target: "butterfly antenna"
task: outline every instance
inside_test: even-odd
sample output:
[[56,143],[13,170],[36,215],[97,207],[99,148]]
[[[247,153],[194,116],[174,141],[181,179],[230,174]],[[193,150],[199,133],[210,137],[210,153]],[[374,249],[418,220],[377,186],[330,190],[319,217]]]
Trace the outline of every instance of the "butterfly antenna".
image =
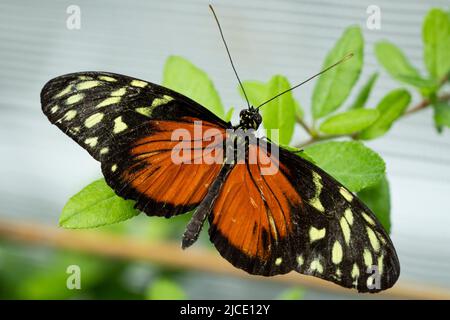
[[233,62],[230,52],[223,34],[223,32],[217,16],[211,4],[210,3],[209,7],[212,12],[220,32],[221,36],[222,39],[228,55],[231,65],[238,81],[246,100],[248,106],[250,109],[250,104],[246,93],[241,81],[239,77]]
[[326,68],[302,82],[276,95],[270,99],[259,105],[256,109],[258,109],[264,105],[275,99],[288,92],[293,90],[320,75],[340,64],[351,58],[353,55],[353,53],[349,53],[343,58],[337,62],[330,66]]

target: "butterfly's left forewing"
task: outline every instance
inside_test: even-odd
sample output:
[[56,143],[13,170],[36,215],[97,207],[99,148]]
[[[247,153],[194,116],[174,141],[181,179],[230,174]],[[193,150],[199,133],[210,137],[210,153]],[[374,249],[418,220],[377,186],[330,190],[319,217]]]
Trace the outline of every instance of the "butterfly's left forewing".
[[[108,184],[123,198],[136,200],[136,207],[150,215],[170,216],[191,210],[197,206],[206,194],[208,188],[220,171],[220,164],[197,163],[194,152],[188,154],[184,161],[174,162],[172,151],[180,148],[180,142],[173,138],[171,134],[181,132],[184,144],[196,143],[196,148],[208,154],[211,143],[217,140],[217,150],[222,147],[221,142],[229,125],[206,109],[190,99],[169,89],[141,80],[122,75],[102,72],[82,72],[62,76],[49,81],[44,87],[41,93],[42,109],[52,123],[56,125],[102,163],[102,170]],[[195,127],[198,122],[207,133],[196,137]]]
[[[230,173],[219,193],[210,218],[210,238],[222,255],[234,265],[252,274],[269,275],[280,274],[295,270],[301,273],[318,277],[349,288],[353,287],[362,292],[375,292],[389,288],[396,282],[400,271],[398,259],[392,243],[385,231],[374,215],[361,201],[338,182],[322,170],[304,159],[284,149],[280,149],[279,156],[273,157],[265,148],[261,154],[268,154],[271,162],[280,168],[275,174],[262,175],[262,164],[237,164]],[[250,145],[248,153],[262,148]]]

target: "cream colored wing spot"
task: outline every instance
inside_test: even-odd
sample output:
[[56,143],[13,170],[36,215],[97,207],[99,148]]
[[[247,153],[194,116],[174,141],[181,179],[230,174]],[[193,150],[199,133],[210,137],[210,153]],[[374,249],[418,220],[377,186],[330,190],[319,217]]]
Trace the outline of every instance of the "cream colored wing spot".
[[348,190],[343,187],[340,187],[339,191],[342,196],[349,202],[351,202],[353,200],[353,196]]
[[351,225],[353,224],[353,213],[351,209],[349,208],[347,208],[344,212],[344,216],[350,226]]
[[339,279],[342,275],[342,273],[340,269],[338,268],[337,267],[336,274],[338,278]]
[[128,127],[126,123],[122,121],[122,116],[120,116],[114,119],[114,127],[113,132],[116,134],[121,132],[127,129]]
[[356,263],[354,263],[352,268],[351,275],[352,278],[356,280],[353,283],[354,286],[358,285],[357,284],[357,280],[359,277],[360,273],[359,268]]
[[155,98],[152,103],[152,107],[154,108],[168,103],[169,102],[173,100],[173,98],[167,95],[165,95],[161,98]]
[[79,132],[80,128],[81,127],[74,127],[70,129],[69,128],[70,133],[75,135]]
[[111,167],[111,171],[114,172],[116,171],[118,167],[117,168],[117,164],[113,164]]
[[77,111],[75,110],[70,110],[66,112],[62,119],[62,120],[69,121],[73,119],[74,119],[77,114]]
[[87,138],[85,141],[86,144],[93,148],[94,147],[97,145],[98,141],[98,137],[90,137],[92,138]]
[[153,108],[149,107],[140,107],[135,109],[136,112],[148,117],[150,117],[152,113]]
[[99,76],[98,79],[109,82],[116,82],[117,80],[115,78],[108,76]]
[[341,217],[340,221],[340,225],[344,238],[345,241],[348,246],[350,242],[350,240],[351,232],[350,227],[345,217]]
[[316,271],[321,274],[322,272],[323,274],[323,268],[322,264],[321,264],[319,259],[315,259],[311,262],[310,267],[311,271]]
[[298,267],[301,267],[303,264],[304,263],[304,259],[302,255],[299,255],[298,257],[297,255],[297,259]]
[[313,198],[309,200],[309,203],[320,212],[324,212],[325,210],[320,200],[320,197],[323,186],[321,178],[321,176],[317,173],[313,171],[312,173],[313,175],[313,182],[315,186],[315,194]]
[[374,226],[375,225],[375,221],[368,215],[364,212],[361,213],[364,219],[370,224]]
[[69,84],[67,87],[60,92],[53,97],[55,98],[59,98],[68,94],[72,92],[72,84]]
[[111,96],[115,96],[120,97],[124,95],[125,95],[126,91],[126,87],[122,87],[124,88],[121,88],[112,92],[111,95]]
[[85,76],[78,76],[78,79],[81,80],[91,80],[92,78],[93,77]]
[[101,122],[104,116],[104,114],[102,113],[95,113],[87,118],[84,123],[85,127],[90,128],[91,128]]
[[59,109],[59,107],[60,106],[56,105],[52,107],[50,111],[51,111],[52,114],[56,113]]
[[370,243],[372,247],[375,251],[376,252],[378,252],[380,248],[380,242],[379,242],[377,237],[373,230],[369,227],[367,225],[366,229],[369,239]]
[[131,86],[144,88],[145,87],[149,84],[148,83],[140,80],[132,80],[130,84],[131,84]]
[[309,231],[309,234],[310,242],[313,242],[321,239],[325,237],[326,232],[326,228],[318,229],[314,227],[311,227]]
[[383,262],[384,256],[382,255],[378,257],[378,271],[380,275],[383,273]]
[[368,267],[372,266],[373,260],[371,252],[366,248],[365,247],[363,254],[363,259],[366,266]]
[[275,265],[277,266],[281,265],[282,261],[282,259],[283,258],[279,257],[275,260]]
[[66,99],[66,104],[69,105],[74,104],[80,101],[84,98],[84,94],[80,93],[73,95]]
[[102,155],[108,153],[109,152],[109,148],[107,147],[105,147],[101,149],[99,153]]
[[76,89],[82,91],[80,90],[85,90],[93,88],[101,84],[101,82],[96,80],[89,80],[91,81],[86,81],[79,83],[76,85]]
[[109,97],[101,102],[95,107],[98,108],[99,108],[119,103],[121,99],[121,97]]
[[341,244],[336,240],[333,245],[332,250],[332,261],[334,264],[338,264],[341,263],[343,256],[343,252]]

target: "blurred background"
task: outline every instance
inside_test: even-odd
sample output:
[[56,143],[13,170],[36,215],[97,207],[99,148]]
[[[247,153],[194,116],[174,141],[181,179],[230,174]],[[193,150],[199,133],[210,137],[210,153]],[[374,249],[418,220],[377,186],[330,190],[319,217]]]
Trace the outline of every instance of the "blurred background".
[[[86,185],[101,176],[100,165],[47,120],[41,111],[39,92],[49,79],[65,73],[88,70],[112,71],[160,83],[165,60],[170,54],[183,56],[208,73],[220,94],[225,106],[239,109],[244,106],[216,26],[205,0],[135,1],[61,1],[1,0],[0,6],[0,298],[42,299],[55,298],[119,298],[158,299],[165,298],[218,299],[302,299],[450,298],[450,206],[447,201],[450,190],[450,133],[438,135],[433,127],[431,109],[403,118],[386,136],[368,144],[386,160],[392,199],[392,237],[401,261],[402,273],[397,286],[383,295],[359,295],[331,284],[294,273],[275,278],[249,277],[228,265],[209,244],[204,234],[199,244],[186,252],[181,251],[179,244],[188,216],[169,220],[140,216],[127,222],[91,231],[66,231],[58,229],[58,217],[66,201]],[[402,48],[413,64],[423,71],[421,29],[423,17],[430,8],[439,7],[448,10],[448,0],[352,1],[348,0],[296,1],[225,0],[212,2],[218,14],[241,78],[266,81],[276,73],[286,75],[293,84],[319,71],[326,54],[348,25],[361,25],[365,40],[365,61],[361,79],[366,79],[374,70],[380,70],[380,75],[368,103],[376,104],[384,93],[399,86],[381,70],[374,57],[373,43],[382,39],[388,39]],[[367,7],[373,3],[381,8],[381,30],[370,30],[366,28]],[[69,290],[66,285],[69,265],[78,265],[81,269],[81,290]],[[69,5],[77,5],[81,10],[81,29],[72,31],[66,27]],[[294,93],[308,114],[313,83],[308,83]],[[297,130],[293,143],[306,140],[305,132]]]

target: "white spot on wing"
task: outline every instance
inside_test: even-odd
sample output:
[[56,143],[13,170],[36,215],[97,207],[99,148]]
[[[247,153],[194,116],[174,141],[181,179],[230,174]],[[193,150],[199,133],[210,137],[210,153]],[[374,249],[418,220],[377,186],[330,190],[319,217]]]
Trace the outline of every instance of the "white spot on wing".
[[121,88],[117,90],[112,92],[111,95],[112,96],[119,96],[119,97],[124,95],[126,92],[126,88],[124,87],[122,88]]
[[84,98],[84,94],[80,93],[73,95],[68,98],[67,97],[66,104],[69,105],[74,104],[80,101]]
[[340,221],[340,225],[344,238],[345,241],[347,245],[349,245],[351,232],[349,225],[346,220],[345,217],[341,217]]
[[84,123],[87,128],[91,128],[97,124],[101,122],[104,116],[104,114],[102,113],[95,113],[87,118]]
[[341,244],[336,240],[333,245],[332,250],[332,262],[335,264],[337,264],[341,263],[343,256],[343,252]]
[[121,97],[110,97],[106,99],[99,103],[96,107],[97,108],[105,107],[106,106],[119,103],[121,99]]
[[371,245],[376,252],[378,252],[380,248],[380,244],[377,237],[376,236],[374,232],[371,228],[367,226],[366,229]]
[[314,259],[311,263],[310,267],[311,271],[316,271],[321,274],[322,272],[323,274],[323,267],[319,260],[320,259]]
[[70,110],[68,111],[67,111],[63,117],[63,120],[68,121],[72,120],[77,115],[77,111],[75,110]]
[[85,81],[80,83],[76,85],[76,89],[79,90],[85,90],[90,89],[97,86],[101,84],[101,82],[94,80],[90,80],[92,81]]
[[148,83],[140,80],[132,80],[130,84],[133,86],[137,87],[141,87],[142,88],[148,85]]
[[277,266],[281,265],[282,261],[282,259],[283,258],[279,257],[275,260],[275,265]]
[[51,111],[52,114],[56,113],[58,111],[59,107],[60,106],[56,105],[52,107],[50,111]]
[[94,147],[97,145],[98,141],[98,137],[90,137],[92,138],[87,138],[85,141],[86,144],[93,148]]
[[349,202],[351,202],[353,200],[353,196],[348,190],[343,187],[340,187],[339,191],[342,196]]
[[364,212],[362,212],[362,215],[363,217],[369,224],[374,225],[375,225],[375,221],[368,215]]
[[350,208],[347,208],[344,213],[344,215],[349,225],[352,225],[353,223],[353,214]]
[[114,127],[113,132],[116,134],[121,132],[127,129],[127,124],[123,122],[122,117],[123,116],[120,116],[115,119],[114,120]]
[[309,237],[311,242],[319,240],[325,237],[326,232],[326,228],[318,229],[312,226],[309,231]]
[[323,187],[321,179],[321,177],[317,172],[313,171],[312,173],[313,177],[313,182],[315,186],[315,194],[313,198],[309,200],[309,203],[320,212],[324,212],[325,210],[320,200],[320,195]]
[[363,257],[365,265],[368,267],[372,266],[373,260],[371,252],[366,248],[365,248],[363,253]]
[[97,77],[101,80],[103,80],[109,82],[113,82],[117,81],[117,80],[109,76],[101,76]]

